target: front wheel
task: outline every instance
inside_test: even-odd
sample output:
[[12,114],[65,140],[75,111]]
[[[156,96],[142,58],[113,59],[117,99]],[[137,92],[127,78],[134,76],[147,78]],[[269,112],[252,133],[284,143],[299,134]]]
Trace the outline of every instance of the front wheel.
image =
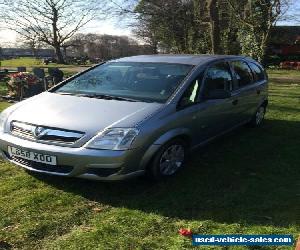
[[175,139],[162,146],[160,150],[157,152],[147,170],[147,174],[151,179],[158,180],[171,176],[175,175],[184,165],[186,153],[186,147],[184,141],[180,139]]

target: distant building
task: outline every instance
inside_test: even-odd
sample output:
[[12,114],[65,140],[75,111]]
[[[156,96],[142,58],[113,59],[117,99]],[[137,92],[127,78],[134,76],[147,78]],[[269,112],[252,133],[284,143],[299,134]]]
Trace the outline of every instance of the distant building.
[[0,51],[0,57],[5,57],[3,58],[10,57],[31,57],[35,56],[40,57],[55,57],[55,54],[53,49],[36,49],[35,54],[34,56],[34,52],[31,49],[15,48],[2,48]]
[[271,55],[276,55],[281,57],[284,58],[293,56],[300,57],[300,26],[276,26],[271,30],[270,37],[270,42],[268,48],[268,54]]

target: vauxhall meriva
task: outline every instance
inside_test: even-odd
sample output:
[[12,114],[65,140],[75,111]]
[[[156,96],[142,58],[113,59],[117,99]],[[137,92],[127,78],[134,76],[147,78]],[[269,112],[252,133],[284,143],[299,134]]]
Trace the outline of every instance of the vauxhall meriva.
[[114,60],[95,66],[60,83],[48,91],[11,106],[0,114],[0,153],[6,159],[28,170],[55,175],[103,180],[118,180],[140,175],[145,173],[155,179],[173,175],[183,167],[187,151],[196,148],[229,131],[244,124],[260,125],[264,117],[268,103],[267,76],[261,65],[252,59],[238,56],[182,55],[149,55],[129,57]]

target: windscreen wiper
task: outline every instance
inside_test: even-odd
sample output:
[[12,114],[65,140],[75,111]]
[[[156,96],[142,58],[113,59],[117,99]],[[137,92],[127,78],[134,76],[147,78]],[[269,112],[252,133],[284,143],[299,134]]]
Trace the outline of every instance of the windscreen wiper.
[[80,96],[85,97],[94,98],[110,100],[116,100],[125,101],[134,102],[138,102],[138,100],[129,98],[116,96],[104,94],[76,94],[76,96]]
[[62,95],[70,95],[82,97],[94,98],[110,100],[116,100],[125,101],[134,102],[138,102],[138,100],[129,98],[116,96],[103,94],[81,94],[77,93],[59,92],[55,92]]

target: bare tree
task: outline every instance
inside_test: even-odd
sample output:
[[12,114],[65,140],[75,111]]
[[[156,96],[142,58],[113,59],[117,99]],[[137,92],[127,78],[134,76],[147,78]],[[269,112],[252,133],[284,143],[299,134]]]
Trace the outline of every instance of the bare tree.
[[138,24],[136,24],[133,30],[133,32],[137,38],[141,40],[150,46],[151,46],[153,54],[157,54],[158,52],[158,47],[159,43],[157,38],[155,32],[154,33],[155,28],[152,23],[147,21],[148,20],[140,20]]
[[285,23],[289,25],[300,25],[300,4],[299,0],[290,0],[289,2],[291,7],[285,13],[279,17],[278,21],[284,22]]
[[26,37],[19,35],[17,38],[17,42],[16,46],[18,47],[30,49],[31,50],[34,57],[38,56],[37,55],[37,50],[43,47],[43,43],[40,41],[38,36],[33,35],[30,37]]
[[73,37],[75,33],[92,20],[104,17],[108,7],[104,0],[38,0],[3,0],[2,7],[3,11],[0,17],[7,28],[16,32],[20,35],[28,39],[32,39],[34,37],[46,44],[50,45],[54,48],[59,63],[64,63],[64,58],[61,49],[63,44]]

